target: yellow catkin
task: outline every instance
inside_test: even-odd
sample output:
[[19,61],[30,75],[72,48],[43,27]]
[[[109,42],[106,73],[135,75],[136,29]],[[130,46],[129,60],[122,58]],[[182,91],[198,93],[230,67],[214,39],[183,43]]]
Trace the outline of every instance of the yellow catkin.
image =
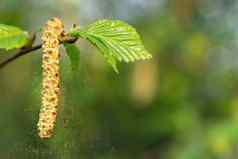
[[42,90],[42,104],[39,116],[38,127],[38,133],[41,138],[44,139],[50,138],[52,136],[53,130],[55,126],[58,106],[59,100],[59,80],[60,82],[59,75],[59,40],[58,40],[60,36],[63,32],[63,24],[61,20],[57,18],[53,18],[49,20],[44,28],[43,34],[42,36],[43,44],[42,49],[43,47],[42,64],[43,73]]

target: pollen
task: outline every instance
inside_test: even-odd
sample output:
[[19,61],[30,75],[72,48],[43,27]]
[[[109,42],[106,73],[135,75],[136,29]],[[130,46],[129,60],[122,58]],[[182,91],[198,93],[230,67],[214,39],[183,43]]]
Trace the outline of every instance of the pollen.
[[61,20],[57,18],[51,18],[47,23],[44,28],[42,38],[43,42],[42,67],[42,73],[43,77],[42,84],[42,89],[41,93],[42,97],[42,104],[41,109],[39,115],[39,120],[37,125],[38,127],[38,133],[40,137],[40,138],[45,139],[49,138],[52,136],[54,127],[55,127],[57,113],[59,101],[60,88],[59,87],[60,82],[59,75],[59,38],[60,36],[63,32],[63,24]]

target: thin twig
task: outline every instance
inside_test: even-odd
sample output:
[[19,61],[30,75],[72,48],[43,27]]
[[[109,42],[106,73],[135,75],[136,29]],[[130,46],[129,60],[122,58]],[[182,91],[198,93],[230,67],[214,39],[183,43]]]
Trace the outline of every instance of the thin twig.
[[28,48],[20,50],[20,51],[11,57],[7,59],[0,64],[0,69],[1,69],[8,64],[18,58],[31,52],[41,48],[42,46],[42,44],[38,45]]
[[[1,69],[7,65],[8,64],[20,57],[27,54],[39,49],[42,47],[42,44],[41,44],[27,48],[24,48],[22,49],[14,55],[11,57],[0,63],[0,69]],[[79,38],[69,37],[64,37],[66,38],[62,40],[61,43],[75,43],[78,39]]]

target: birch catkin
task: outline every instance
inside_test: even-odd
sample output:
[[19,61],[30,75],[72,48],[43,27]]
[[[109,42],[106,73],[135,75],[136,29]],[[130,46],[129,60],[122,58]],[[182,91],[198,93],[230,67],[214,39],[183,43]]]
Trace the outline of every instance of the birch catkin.
[[52,133],[55,126],[56,119],[59,100],[59,80],[60,82],[59,75],[59,40],[58,40],[63,31],[63,25],[62,21],[57,18],[51,18],[47,23],[44,29],[42,38],[43,42],[43,47],[42,45],[43,50],[42,61],[43,76],[42,87],[42,104],[39,116],[38,126],[39,136],[44,139],[52,137]]

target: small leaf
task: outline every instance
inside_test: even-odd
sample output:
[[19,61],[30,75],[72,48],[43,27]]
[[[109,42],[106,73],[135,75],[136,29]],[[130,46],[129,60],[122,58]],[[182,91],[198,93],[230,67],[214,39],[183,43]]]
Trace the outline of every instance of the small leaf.
[[26,32],[25,32],[19,28],[15,27],[16,26],[11,26],[3,24],[0,24],[0,48],[8,50],[11,49],[20,48],[24,46],[27,42],[28,41]]
[[71,63],[71,67],[73,72],[77,71],[79,65],[80,51],[74,44],[69,44],[65,43],[64,45],[66,50],[66,52],[69,57]]
[[76,37],[82,37],[87,39],[97,47],[102,53],[106,59],[109,64],[113,67],[116,72],[118,72],[117,69],[116,65],[117,61],[132,62],[136,61],[137,60],[143,60],[152,58],[151,54],[145,49],[139,34],[136,31],[133,27],[126,23],[121,21],[115,20],[100,20],[96,22],[83,29],[78,29],[80,28],[75,29],[70,32],[70,35]]

